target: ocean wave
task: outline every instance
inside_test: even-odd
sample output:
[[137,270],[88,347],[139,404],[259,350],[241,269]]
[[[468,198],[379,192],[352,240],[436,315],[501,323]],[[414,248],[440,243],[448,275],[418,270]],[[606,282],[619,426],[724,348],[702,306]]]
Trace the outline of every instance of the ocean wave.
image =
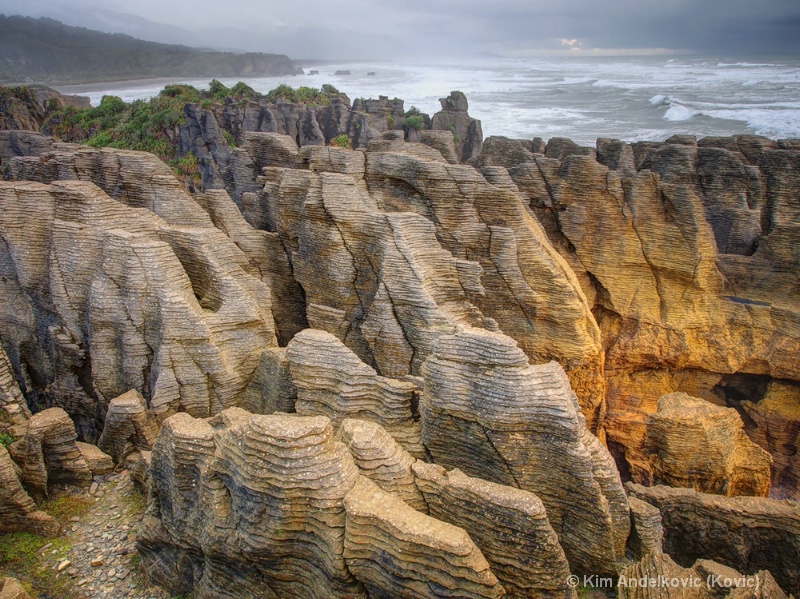
[[689,120],[702,113],[694,110],[680,104],[672,103],[665,113],[664,118],[669,121],[676,122]]
[[649,99],[649,103],[654,106],[669,106],[671,102],[670,96],[664,95],[655,95]]

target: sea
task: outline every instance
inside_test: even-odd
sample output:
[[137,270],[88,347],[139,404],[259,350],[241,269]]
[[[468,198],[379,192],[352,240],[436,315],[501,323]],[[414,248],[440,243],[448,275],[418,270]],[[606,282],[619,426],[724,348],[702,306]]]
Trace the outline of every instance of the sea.
[[[458,89],[467,94],[470,115],[481,120],[485,138],[494,135],[525,139],[567,137],[583,145],[593,145],[598,137],[621,139],[625,141],[662,141],[674,134],[692,134],[698,137],[756,134],[772,138],[800,138],[800,58],[740,59],[692,56],[561,57],[481,60],[463,64],[425,65],[368,62],[328,63],[305,67],[303,75],[242,79],[262,94],[280,85],[319,87],[328,82],[351,98],[402,97],[406,110],[414,106],[431,115],[440,109],[439,99]],[[142,81],[58,87],[61,92],[88,95],[95,106],[105,94],[116,95],[127,101],[152,97],[169,81],[163,80]],[[189,79],[181,82],[207,89],[208,80]],[[242,78],[219,79],[228,86]],[[334,74],[346,70],[350,75]]]

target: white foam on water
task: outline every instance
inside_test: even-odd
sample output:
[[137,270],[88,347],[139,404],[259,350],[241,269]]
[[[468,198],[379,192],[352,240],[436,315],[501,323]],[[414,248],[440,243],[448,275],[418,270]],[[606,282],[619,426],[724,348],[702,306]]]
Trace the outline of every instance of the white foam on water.
[[[440,110],[439,99],[458,89],[467,94],[470,115],[481,119],[484,135],[503,135],[520,138],[556,136],[569,137],[584,145],[593,145],[596,137],[610,137],[632,141],[647,139],[660,140],[679,132],[698,136],[754,133],[775,137],[800,137],[800,59],[769,62],[740,62],[708,57],[637,57],[603,58],[571,57],[481,61],[473,64],[421,65],[364,62],[311,66],[320,74],[246,79],[246,83],[263,94],[283,83],[293,87],[332,84],[351,98],[402,97],[406,109],[415,106],[430,115]],[[163,80],[63,88],[65,92],[89,95],[95,106],[105,94],[118,95],[125,101],[156,96],[167,82]],[[208,80],[185,80],[196,87],[207,88]],[[350,76],[334,76],[336,70],[350,70]],[[237,79],[220,79],[225,85],[232,85]]]

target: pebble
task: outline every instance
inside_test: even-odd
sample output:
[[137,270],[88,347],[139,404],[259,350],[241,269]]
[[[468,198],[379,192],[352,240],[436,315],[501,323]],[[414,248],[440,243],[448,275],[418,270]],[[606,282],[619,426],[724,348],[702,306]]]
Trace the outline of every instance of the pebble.
[[[66,570],[71,579],[75,595],[87,599],[101,599],[129,597],[133,599],[167,599],[171,596],[160,588],[150,587],[138,562],[138,554],[136,550],[136,532],[143,515],[130,513],[130,500],[126,500],[120,489],[127,487],[133,492],[128,471],[106,477],[95,476],[89,492],[95,497],[89,511],[82,518],[72,517],[66,536],[71,546],[65,560],[60,550],[54,550],[58,556],[50,557],[50,568],[59,560],[56,569],[60,572]],[[44,554],[53,548],[50,542],[39,551]],[[116,481],[116,485],[107,483]]]
[[68,560],[63,560],[58,564],[57,568],[56,568],[58,572],[61,572],[72,564],[72,562]]

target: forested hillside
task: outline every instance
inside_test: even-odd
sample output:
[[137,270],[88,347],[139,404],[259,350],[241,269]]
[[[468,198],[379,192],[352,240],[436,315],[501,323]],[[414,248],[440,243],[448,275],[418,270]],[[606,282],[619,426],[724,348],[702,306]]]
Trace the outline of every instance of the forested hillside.
[[[65,25],[55,19],[0,16],[0,81],[9,82],[36,81],[51,83],[84,83],[102,81],[165,77],[221,77],[282,75],[296,73],[297,67],[285,55],[252,53],[240,54],[206,51],[185,46],[153,43],[120,34],[111,34]],[[210,40],[202,40],[206,46]]]

